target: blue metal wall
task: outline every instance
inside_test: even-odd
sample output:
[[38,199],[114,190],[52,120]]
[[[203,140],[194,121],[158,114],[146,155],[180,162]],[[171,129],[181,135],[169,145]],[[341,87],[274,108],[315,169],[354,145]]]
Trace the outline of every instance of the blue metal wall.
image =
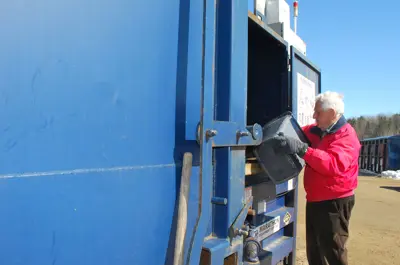
[[[59,265],[120,264],[164,264],[167,259],[173,222],[176,193],[179,186],[181,152],[191,150],[195,156],[190,197],[190,212],[198,205],[199,147],[195,141],[184,142],[186,102],[194,101],[198,106],[196,122],[200,120],[200,99],[202,56],[203,1],[190,1],[191,7],[184,1],[134,1],[116,0],[80,1],[76,0],[64,1],[35,0],[31,1],[4,1],[0,3],[0,31],[2,46],[0,53],[1,146],[0,155],[0,263],[10,265],[16,264],[31,265],[55,264]],[[188,87],[198,92],[195,98],[184,99]],[[194,225],[197,214],[190,213],[189,232]],[[197,127],[191,126],[193,135]]]
[[398,137],[390,137],[388,140],[388,169],[391,170],[399,170],[400,168],[400,136],[396,136]]

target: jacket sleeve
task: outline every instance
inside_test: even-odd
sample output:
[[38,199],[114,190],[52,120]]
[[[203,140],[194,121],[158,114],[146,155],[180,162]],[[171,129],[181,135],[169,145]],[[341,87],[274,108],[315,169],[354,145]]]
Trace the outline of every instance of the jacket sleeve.
[[326,151],[318,149],[313,148],[309,148],[304,156],[304,159],[307,164],[316,171],[323,175],[330,176],[340,175],[348,170],[350,166],[354,165],[354,162],[358,160],[360,145],[358,138],[355,138],[350,135],[346,135],[332,142],[330,146]]

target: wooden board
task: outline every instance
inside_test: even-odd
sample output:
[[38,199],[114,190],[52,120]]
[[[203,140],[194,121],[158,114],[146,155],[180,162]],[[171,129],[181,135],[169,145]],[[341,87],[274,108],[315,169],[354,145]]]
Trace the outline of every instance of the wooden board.
[[258,174],[258,173],[262,172],[262,168],[260,167],[258,163],[246,163],[245,170],[245,174],[246,176]]

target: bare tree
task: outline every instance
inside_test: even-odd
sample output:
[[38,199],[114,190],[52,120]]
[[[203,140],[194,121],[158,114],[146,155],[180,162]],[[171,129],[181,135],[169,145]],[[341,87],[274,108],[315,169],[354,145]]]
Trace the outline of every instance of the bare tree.
[[380,114],[376,116],[372,116],[368,117],[364,116],[350,118],[348,121],[355,129],[360,140],[373,137],[388,136],[400,134],[400,112],[399,114],[389,115]]

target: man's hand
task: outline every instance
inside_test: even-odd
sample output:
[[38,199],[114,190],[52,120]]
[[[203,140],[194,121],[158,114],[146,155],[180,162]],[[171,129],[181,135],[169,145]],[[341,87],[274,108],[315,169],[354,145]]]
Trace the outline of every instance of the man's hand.
[[303,157],[307,150],[308,146],[309,145],[297,139],[290,137],[286,136],[282,133],[279,133],[278,136],[274,137],[273,139],[275,142],[274,146],[275,152],[282,154],[297,154],[301,157]]

